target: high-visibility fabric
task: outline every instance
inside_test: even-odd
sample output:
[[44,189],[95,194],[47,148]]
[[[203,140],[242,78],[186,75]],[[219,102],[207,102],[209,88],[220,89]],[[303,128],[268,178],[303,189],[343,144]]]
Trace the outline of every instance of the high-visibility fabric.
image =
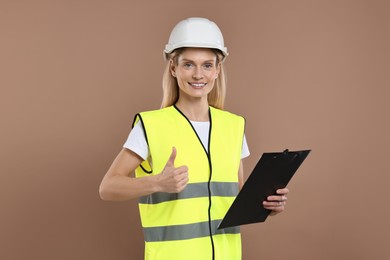
[[207,153],[190,122],[177,107],[172,106],[158,110],[143,112],[137,115],[134,124],[139,120],[143,125],[150,152],[151,159],[142,163],[136,170],[136,177],[142,177],[151,174],[160,174],[169,158],[172,151],[172,147],[176,147],[177,153],[175,161],[175,167],[186,165],[189,170],[189,181],[187,186],[181,193],[155,193],[140,198],[139,205],[140,214],[145,238],[145,260],[157,260],[167,259],[171,260],[194,259],[236,260],[241,259],[241,239],[238,227],[216,230],[219,224],[238,193],[238,171],[240,162],[245,121],[242,117],[210,107],[209,111],[210,119],[209,144]]

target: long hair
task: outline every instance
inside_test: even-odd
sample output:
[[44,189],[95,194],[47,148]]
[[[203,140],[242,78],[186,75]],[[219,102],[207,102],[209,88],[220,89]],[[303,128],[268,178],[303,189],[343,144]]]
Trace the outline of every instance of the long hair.
[[[177,101],[179,97],[179,87],[176,78],[171,75],[170,68],[170,63],[173,62],[176,66],[178,63],[178,58],[181,54],[185,48],[180,48],[175,50],[168,56],[168,60],[163,76],[162,84],[163,92],[163,97],[162,101],[161,108],[163,108],[174,105]],[[224,71],[223,62],[223,55],[220,51],[215,49],[211,49],[215,54],[217,58],[216,61],[218,65],[220,62],[220,71],[217,78],[214,83],[214,87],[208,95],[208,102],[210,106],[220,109],[224,109],[224,105],[226,92],[226,76]]]

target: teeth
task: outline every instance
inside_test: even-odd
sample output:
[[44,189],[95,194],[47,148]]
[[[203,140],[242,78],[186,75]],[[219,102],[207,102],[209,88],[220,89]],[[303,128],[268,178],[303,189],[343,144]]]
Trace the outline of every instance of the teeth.
[[189,83],[193,86],[196,87],[202,87],[206,85],[205,83]]

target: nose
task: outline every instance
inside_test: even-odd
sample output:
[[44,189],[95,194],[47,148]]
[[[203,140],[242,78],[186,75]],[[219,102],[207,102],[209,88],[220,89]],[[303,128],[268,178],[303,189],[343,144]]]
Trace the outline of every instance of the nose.
[[201,68],[196,68],[192,77],[196,80],[198,80],[203,79],[203,75],[202,70]]

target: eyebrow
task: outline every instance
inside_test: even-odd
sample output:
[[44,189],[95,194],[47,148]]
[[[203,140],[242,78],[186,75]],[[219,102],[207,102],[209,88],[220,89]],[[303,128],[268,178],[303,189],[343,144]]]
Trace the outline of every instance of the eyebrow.
[[[182,61],[190,62],[194,62],[194,61],[190,59],[182,58]],[[215,60],[210,59],[212,60],[207,60],[202,63],[205,63],[210,62],[211,63],[217,61]]]

